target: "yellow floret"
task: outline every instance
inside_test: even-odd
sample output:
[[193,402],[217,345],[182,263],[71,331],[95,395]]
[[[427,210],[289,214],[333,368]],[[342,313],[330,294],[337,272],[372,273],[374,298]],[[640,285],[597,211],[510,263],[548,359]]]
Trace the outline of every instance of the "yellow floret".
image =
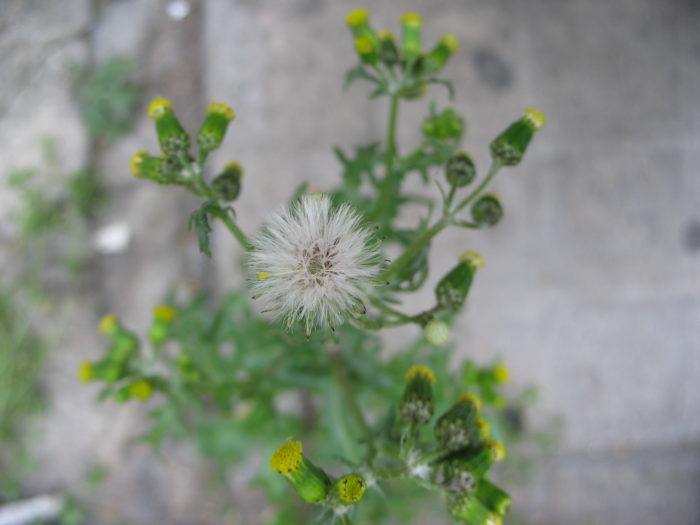
[[273,454],[270,461],[270,465],[271,469],[280,473],[281,474],[288,474],[297,470],[302,465],[303,459],[302,451],[303,452],[302,444],[300,441],[290,440],[279,447]]
[[346,19],[346,23],[351,27],[357,27],[368,22],[369,14],[368,9],[360,8],[354,10],[347,14]]
[[509,379],[509,370],[504,364],[499,364],[494,367],[493,372],[493,376],[496,382],[501,383],[506,383]]
[[455,35],[451,33],[448,33],[443,36],[441,40],[445,45],[448,49],[451,54],[456,54],[459,50],[459,43]]
[[395,35],[390,31],[385,29],[378,31],[378,38],[381,40],[395,40]]
[[493,440],[488,440],[484,443],[490,450],[493,456],[494,461],[498,462],[505,458],[505,447],[501,442]]
[[432,370],[426,366],[422,366],[414,365],[406,372],[405,377],[408,381],[418,377],[423,378],[427,380],[432,384],[436,384],[436,378]]
[[371,39],[365,36],[360,36],[355,41],[355,49],[359,55],[367,55],[372,53],[374,49],[374,45]]
[[146,400],[151,397],[153,391],[152,387],[148,381],[144,380],[139,381],[134,383],[129,386],[129,393],[134,397],[141,400]]
[[155,97],[150,103],[147,110],[147,114],[150,118],[155,120],[164,115],[172,112],[174,108],[170,101],[162,97]]
[[173,321],[177,314],[176,310],[170,306],[165,304],[158,304],[153,309],[153,314],[155,319],[165,323],[169,323]]
[[485,438],[489,437],[490,433],[490,426],[488,422],[484,419],[480,417],[476,418],[475,423],[479,429],[481,436]]
[[460,255],[459,254],[458,261],[461,263],[465,262],[469,262],[478,269],[484,268],[484,261],[481,255],[474,251],[466,251]]
[[422,17],[420,14],[413,12],[403,14],[401,18],[401,23],[406,26],[420,26],[422,23]]
[[469,393],[464,393],[459,396],[458,402],[465,403],[471,403],[476,407],[477,413],[480,413],[482,408],[482,401],[477,395],[467,392]]
[[141,165],[143,161],[149,154],[147,151],[143,150],[136,153],[131,157],[130,162],[130,169],[133,175],[141,179],[143,176],[141,169]]
[[356,474],[344,475],[338,482],[339,490],[339,497],[342,502],[348,504],[353,504],[360,501],[366,489],[366,482],[362,477]]
[[233,120],[236,116],[234,111],[227,104],[223,103],[214,102],[208,106],[206,110],[206,114],[219,114],[225,117],[229,122]]
[[532,125],[536,130],[541,129],[546,123],[546,117],[542,111],[535,109],[529,108],[524,110],[524,116]]
[[81,362],[79,369],[78,375],[81,382],[86,383],[92,380],[94,376],[94,367],[90,361],[84,360],[86,361]]
[[99,332],[108,335],[114,332],[118,328],[119,324],[119,320],[117,316],[113,314],[109,314],[104,316],[99,323],[98,328]]

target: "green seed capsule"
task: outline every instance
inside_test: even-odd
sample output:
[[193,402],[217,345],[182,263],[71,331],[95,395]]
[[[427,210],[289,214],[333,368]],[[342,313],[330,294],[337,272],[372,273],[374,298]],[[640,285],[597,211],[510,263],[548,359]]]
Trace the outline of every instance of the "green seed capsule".
[[488,194],[480,197],[474,204],[471,209],[471,214],[475,224],[482,225],[494,226],[500,221],[503,215],[503,208],[497,196],[493,194]]
[[443,277],[436,287],[435,292],[439,306],[453,309],[461,307],[465,301],[469,292],[476,270],[483,267],[483,260],[478,253],[471,251],[466,251],[458,259],[458,264]]
[[432,386],[436,381],[435,375],[428,367],[422,366],[413,366],[405,374],[407,381],[403,396],[400,403],[399,410],[401,416],[406,422],[418,424],[426,424],[431,418],[434,410]]
[[458,187],[462,187],[467,185],[472,182],[476,175],[476,168],[473,160],[469,154],[463,151],[458,151],[447,162],[445,170],[445,175],[449,184]]
[[223,140],[230,122],[235,118],[235,114],[231,108],[227,105],[222,103],[212,103],[207,108],[204,121],[198,133],[197,140],[202,150],[207,153],[219,148]]
[[243,167],[237,162],[233,161],[226,164],[221,174],[214,178],[212,182],[212,187],[215,193],[222,199],[226,201],[233,201],[238,197],[241,187],[241,179],[243,172]]
[[494,160],[506,166],[513,166],[520,163],[531,140],[535,131],[543,127],[546,121],[544,114],[538,110],[534,109],[526,109],[523,116],[517,121],[512,124],[492,142],[490,147],[492,156]]

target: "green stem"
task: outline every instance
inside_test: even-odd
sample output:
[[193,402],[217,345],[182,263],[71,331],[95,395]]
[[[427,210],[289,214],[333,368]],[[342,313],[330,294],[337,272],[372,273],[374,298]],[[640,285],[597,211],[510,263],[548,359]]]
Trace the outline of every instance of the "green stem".
[[354,390],[345,372],[342,355],[339,350],[331,353],[330,360],[334,375],[349,409],[351,415],[360,431],[364,436],[368,449],[368,463],[371,465],[376,453],[374,442],[374,435],[365,418],[360,407]]
[[403,320],[410,321],[411,317],[403,313],[390,307],[384,303],[379,299],[375,298],[371,298],[370,301],[377,309],[385,313],[393,316]]
[[391,204],[391,200],[396,198],[398,179],[397,175],[394,171],[394,163],[397,155],[396,134],[398,115],[399,94],[392,94],[390,100],[389,124],[388,125],[386,144],[385,172],[376,207],[371,218],[378,219],[386,226],[391,220],[393,216]]
[[212,209],[212,214],[221,220],[231,232],[241,245],[246,251],[251,251],[252,247],[246,235],[239,227],[226,210],[216,207],[216,209]]
[[412,259],[417,255],[420,251],[432,238],[443,230],[449,223],[448,218],[444,217],[439,220],[429,229],[424,232],[409,245],[401,256],[398,258],[377,277],[381,281],[387,281],[406,265]]
[[472,193],[459,203],[452,213],[452,217],[459,212],[478,196],[483,190],[490,182],[502,166],[500,162],[495,159],[492,163],[487,175]]

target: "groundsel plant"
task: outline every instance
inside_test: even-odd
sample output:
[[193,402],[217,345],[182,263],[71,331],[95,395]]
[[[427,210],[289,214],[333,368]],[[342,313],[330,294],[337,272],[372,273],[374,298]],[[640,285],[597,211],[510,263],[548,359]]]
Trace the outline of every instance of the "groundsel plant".
[[362,219],[347,203],[333,209],[329,196],[313,194],[306,195],[271,217],[251,242],[252,249],[249,255],[248,266],[252,272],[253,282],[251,289],[255,298],[260,298],[289,328],[298,323],[304,324],[306,336],[310,337],[312,329],[321,326],[335,327],[351,316],[365,313],[368,294],[375,284],[381,259],[378,242],[373,239],[373,232],[362,224]]
[[[102,359],[81,365],[80,380],[103,383],[102,396],[121,402],[133,400],[152,402],[153,429],[142,438],[158,447],[166,436],[193,439],[222,469],[258,452],[271,456],[269,469],[262,468],[255,482],[264,487],[277,509],[265,523],[379,523],[387,518],[409,523],[416,513],[409,504],[433,493],[455,521],[476,525],[497,525],[510,507],[510,496],[492,480],[492,467],[505,458],[506,448],[523,430],[518,409],[499,391],[509,374],[503,363],[479,365],[467,361],[455,369],[450,332],[485,261],[466,244],[455,250],[453,267],[437,281],[433,305],[413,312],[402,296],[423,287],[428,277],[431,241],[449,226],[473,232],[496,226],[504,214],[499,196],[485,191],[501,168],[519,165],[536,131],[546,123],[542,112],[529,108],[490,143],[491,165],[482,177],[471,155],[459,147],[465,131],[464,118],[453,108],[438,109],[432,102],[420,128],[420,143],[410,151],[400,147],[396,139],[400,103],[424,98],[432,85],[454,89],[440,74],[459,47],[455,35],[444,35],[431,49],[423,49],[421,15],[409,13],[402,15],[400,39],[387,30],[375,31],[366,9],[357,9],[346,16],[358,62],[347,74],[346,85],[361,79],[372,85],[371,98],[386,97],[389,110],[385,141],[335,151],[342,168],[339,187],[309,194],[306,183],[255,232],[244,232],[238,225],[232,204],[241,196],[243,167],[235,159],[216,171],[207,162],[210,153],[219,148],[236,113],[225,103],[210,104],[194,138],[183,128],[170,101],[158,96],[147,107],[162,149],[157,155],[141,150],[130,159],[134,176],[164,185],[180,185],[202,200],[189,217],[189,227],[196,232],[201,252],[212,257],[209,234],[218,219],[241,245],[249,287],[235,292],[213,311],[202,299],[156,306],[146,342],[127,329],[115,315],[107,315],[99,326],[110,345]],[[377,331],[403,325],[419,327],[414,342],[388,356]],[[290,394],[301,396],[298,411],[281,410],[279,399]],[[398,226],[396,219],[406,205],[418,219],[412,227]],[[404,180],[419,176],[426,189],[417,195],[406,190]],[[399,253],[389,261],[384,258],[388,245]],[[280,488],[285,479],[298,498]]]

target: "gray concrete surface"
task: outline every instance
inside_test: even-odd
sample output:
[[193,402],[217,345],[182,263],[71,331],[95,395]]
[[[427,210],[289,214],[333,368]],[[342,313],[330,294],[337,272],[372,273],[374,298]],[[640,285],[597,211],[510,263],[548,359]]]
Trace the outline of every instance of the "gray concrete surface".
[[[396,29],[399,14],[412,9],[424,13],[428,41],[449,30],[459,37],[463,49],[446,71],[459,89],[454,105],[467,116],[469,129],[465,144],[482,168],[487,165],[489,140],[527,106],[541,107],[550,118],[521,167],[501,173],[494,184],[506,207],[505,221],[488,234],[450,230],[436,241],[430,281],[434,283],[463,249],[478,249],[486,259],[467,312],[458,328],[459,354],[486,361],[501,355],[511,368],[515,390],[532,382],[540,387],[539,415],[566,415],[565,437],[556,455],[537,458],[538,476],[515,490],[516,507],[529,523],[572,525],[700,524],[700,176],[700,3],[687,0],[570,0],[413,0],[365,2],[378,25]],[[139,58],[138,79],[144,89],[144,102],[157,93],[173,99],[190,128],[208,100],[230,101],[238,115],[225,145],[213,161],[217,166],[234,157],[247,168],[238,210],[242,226],[249,231],[304,178],[322,188],[332,186],[339,170],[329,148],[382,139],[386,105],[365,101],[366,88],[358,84],[343,94],[341,76],[355,58],[342,21],[355,2],[318,0],[202,0],[182,22],[167,18],[164,1],[6,1],[0,5],[0,169],[40,164],[35,144],[48,134],[57,137],[67,169],[83,164],[88,142],[80,126],[66,64],[126,53]],[[202,480],[208,476],[191,451],[174,447],[160,463],[126,441],[144,421],[144,410],[93,404],[93,392],[71,382],[78,361],[99,351],[99,342],[91,329],[100,313],[112,309],[136,326],[144,326],[147,309],[178,279],[182,293],[202,285],[218,292],[239,282],[237,245],[222,231],[216,231],[214,262],[200,260],[181,211],[193,203],[176,191],[166,191],[132,180],[127,167],[130,154],[145,145],[156,148],[148,121],[141,116],[134,132],[100,154],[99,164],[114,197],[95,227],[122,219],[138,231],[127,253],[97,258],[95,288],[63,306],[73,334],[53,357],[45,379],[52,401],[39,445],[41,472],[33,482],[37,490],[58,489],[81,482],[88,455],[112,467],[96,505],[94,523],[257,523],[253,513],[222,516]],[[411,102],[402,108],[400,138],[407,149],[414,141],[424,105]],[[431,299],[430,286],[411,300],[410,308],[426,307]],[[0,191],[2,211],[14,206],[8,193]],[[434,87],[429,95],[444,104],[444,94]],[[234,502],[241,501],[240,487],[232,484]]]

